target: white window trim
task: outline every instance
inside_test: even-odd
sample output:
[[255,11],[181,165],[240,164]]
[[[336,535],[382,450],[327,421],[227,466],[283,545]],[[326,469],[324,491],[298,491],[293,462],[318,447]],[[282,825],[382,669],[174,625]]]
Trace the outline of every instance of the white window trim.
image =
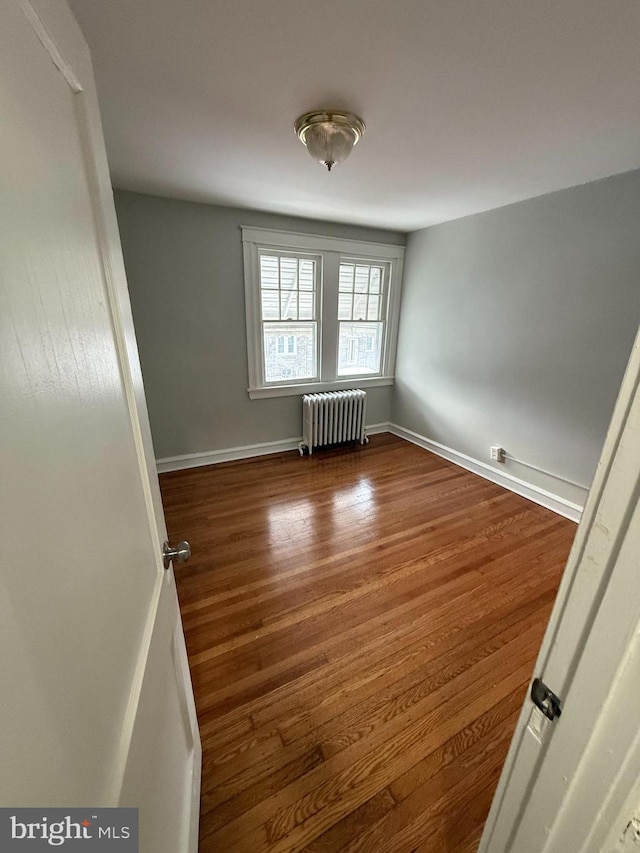
[[[249,384],[248,392],[251,399],[305,394],[318,391],[346,389],[355,386],[366,388],[393,384],[397,341],[402,274],[405,248],[401,246],[308,234],[242,226],[244,264]],[[266,384],[263,379],[263,366],[259,260],[259,250],[291,251],[296,254],[307,253],[320,259],[321,290],[319,296],[319,379],[301,383]],[[338,327],[337,312],[337,269],[341,260],[360,259],[367,262],[381,262],[389,266],[388,291],[386,301],[386,338],[383,348],[381,373],[374,376],[337,377],[337,351],[327,353],[322,341],[336,336]],[[335,269],[336,317],[325,311],[326,297],[323,278],[333,265]]]

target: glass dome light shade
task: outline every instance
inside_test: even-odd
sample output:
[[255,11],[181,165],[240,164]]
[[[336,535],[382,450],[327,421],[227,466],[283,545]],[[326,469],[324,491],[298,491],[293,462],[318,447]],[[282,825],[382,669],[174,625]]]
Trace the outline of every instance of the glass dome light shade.
[[364,122],[358,117],[352,114],[332,111],[320,111],[305,114],[296,121],[294,128],[296,133],[314,159],[326,166],[330,172],[334,165],[344,161],[349,155],[353,147],[358,142],[365,130]]

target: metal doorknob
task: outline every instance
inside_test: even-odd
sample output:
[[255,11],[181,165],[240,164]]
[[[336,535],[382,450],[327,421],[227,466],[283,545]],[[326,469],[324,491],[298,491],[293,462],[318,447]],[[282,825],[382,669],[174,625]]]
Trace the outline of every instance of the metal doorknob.
[[168,541],[165,541],[163,548],[163,561],[165,570],[169,570],[172,561],[182,562],[186,562],[191,555],[191,549],[188,541],[182,541],[175,547],[171,547]]

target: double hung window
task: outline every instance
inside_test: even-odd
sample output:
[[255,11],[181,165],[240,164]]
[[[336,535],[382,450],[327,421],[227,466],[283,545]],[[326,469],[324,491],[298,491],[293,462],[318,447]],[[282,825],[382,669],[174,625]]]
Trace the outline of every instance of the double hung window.
[[385,289],[385,269],[382,265],[355,261],[341,261],[339,269],[338,314],[339,333],[338,338],[338,376],[354,376],[379,375],[381,367],[385,327],[385,307],[388,285]]
[[251,397],[277,396],[352,386],[357,379],[358,385],[392,384],[403,255],[404,247],[243,227],[249,371],[249,393]]
[[259,278],[260,292],[262,357],[265,383],[314,380],[318,374],[318,258],[278,253],[260,253],[259,258]]

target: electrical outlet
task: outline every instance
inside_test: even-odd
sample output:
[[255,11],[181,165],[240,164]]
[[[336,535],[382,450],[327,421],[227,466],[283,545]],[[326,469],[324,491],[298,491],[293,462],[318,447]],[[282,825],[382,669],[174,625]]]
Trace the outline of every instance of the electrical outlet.
[[503,447],[499,446],[491,446],[490,451],[490,456],[491,460],[503,463],[505,462],[505,451]]

